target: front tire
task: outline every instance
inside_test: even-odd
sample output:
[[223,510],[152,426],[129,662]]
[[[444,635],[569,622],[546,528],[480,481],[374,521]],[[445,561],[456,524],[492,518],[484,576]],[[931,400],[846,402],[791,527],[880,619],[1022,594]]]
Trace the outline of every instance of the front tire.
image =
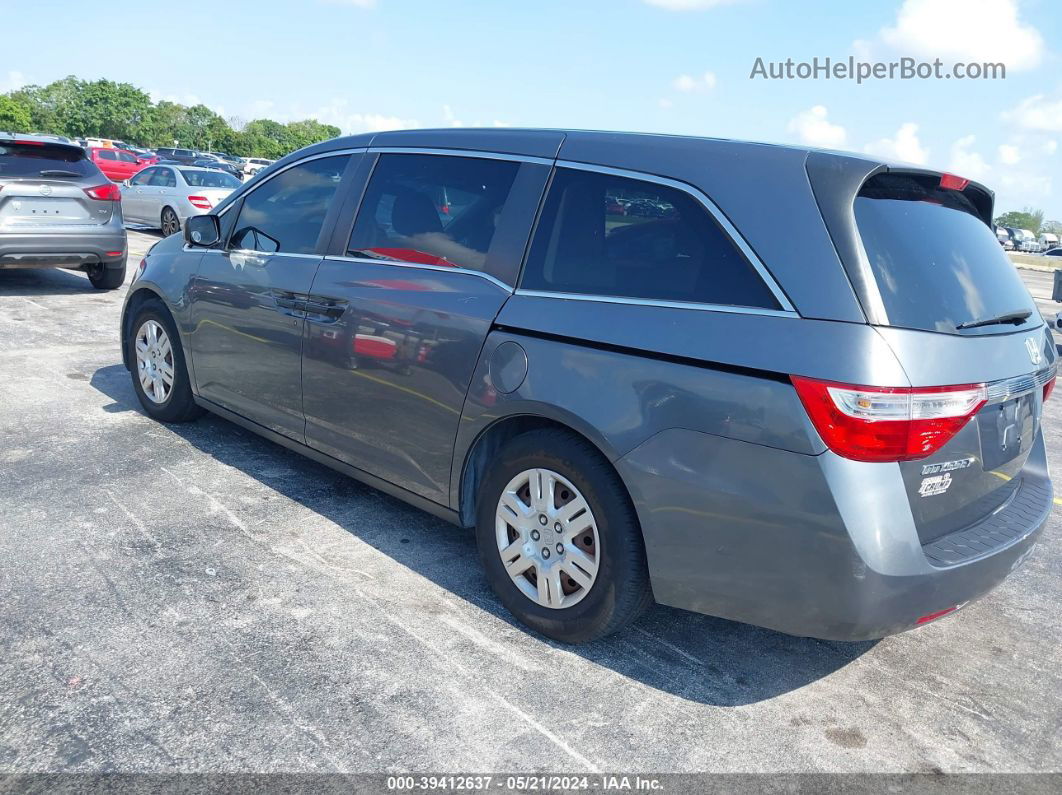
[[586,440],[560,429],[528,432],[513,439],[495,459],[478,495],[476,535],[480,556],[490,585],[507,609],[523,623],[546,636],[568,643],[587,642],[618,631],[632,622],[653,602],[641,533],[628,493],[610,463]]
[[204,412],[194,401],[188,372],[178,334],[172,319],[161,303],[155,300],[148,300],[138,308],[131,324],[128,339],[128,359],[132,364],[131,371],[134,389],[145,412],[154,419],[166,423],[186,422],[198,418]]

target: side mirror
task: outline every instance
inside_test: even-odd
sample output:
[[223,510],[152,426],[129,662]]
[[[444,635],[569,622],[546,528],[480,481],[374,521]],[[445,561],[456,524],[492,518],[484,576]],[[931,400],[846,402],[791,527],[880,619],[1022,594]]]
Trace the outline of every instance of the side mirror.
[[186,243],[192,246],[201,247],[210,247],[218,243],[220,239],[220,227],[217,215],[208,214],[192,216],[185,221],[184,234]]

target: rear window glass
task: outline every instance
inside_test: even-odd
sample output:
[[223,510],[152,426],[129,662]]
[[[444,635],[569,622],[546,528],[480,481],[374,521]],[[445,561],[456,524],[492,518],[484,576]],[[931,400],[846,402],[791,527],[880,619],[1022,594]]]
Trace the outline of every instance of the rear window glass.
[[521,286],[531,290],[774,309],[781,306],[754,268],[699,201],[685,191],[651,182],[598,173],[561,168],[554,177],[529,254]]
[[213,188],[235,188],[241,185],[240,181],[226,172],[218,171],[195,170],[181,169],[181,174],[188,185],[196,187]]
[[[937,178],[885,173],[869,179],[855,200],[855,216],[862,241],[880,292],[889,325],[916,329],[955,333],[958,326],[1026,310],[1032,312],[1027,323],[1040,323],[1040,317],[1029,294],[990,226],[983,221],[970,199],[960,191],[940,189]],[[980,333],[1004,333],[1015,330],[1014,323],[984,326]]]
[[0,178],[11,177],[77,177],[93,175],[99,173],[97,168],[85,158],[83,151],[69,147],[44,145],[42,146],[5,143],[0,145]]

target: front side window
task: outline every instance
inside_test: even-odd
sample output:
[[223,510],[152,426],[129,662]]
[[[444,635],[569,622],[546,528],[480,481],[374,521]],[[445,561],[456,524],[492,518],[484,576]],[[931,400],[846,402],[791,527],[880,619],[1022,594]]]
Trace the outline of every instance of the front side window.
[[124,162],[136,163],[137,161],[136,157],[129,153],[124,151],[119,151],[115,154],[117,154],[118,159]]
[[[245,249],[269,253],[294,253],[309,254],[314,252],[328,211],[349,159],[349,155],[317,158],[298,164],[274,176],[247,195],[240,211],[230,243],[232,248]],[[223,172],[197,172],[227,177]]]
[[151,184],[151,181],[158,169],[148,168],[138,173],[131,179],[130,184],[142,186]]
[[496,227],[520,164],[501,160],[443,155],[386,154],[381,156],[373,172],[352,233],[348,248],[348,255],[381,260],[483,270]]
[[777,309],[781,306],[755,269],[701,203],[685,191],[651,182],[581,170],[560,168],[555,174],[530,251],[521,286],[528,290]]

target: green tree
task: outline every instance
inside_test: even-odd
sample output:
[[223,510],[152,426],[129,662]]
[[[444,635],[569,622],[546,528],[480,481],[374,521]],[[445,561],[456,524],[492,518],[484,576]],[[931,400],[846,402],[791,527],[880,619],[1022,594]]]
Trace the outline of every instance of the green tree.
[[288,143],[295,149],[337,137],[341,134],[341,130],[335,126],[323,124],[313,119],[292,122],[287,124],[288,134]]
[[30,108],[23,102],[16,98],[5,95],[0,95],[0,130],[8,132],[32,132],[32,119]]
[[1043,210],[1036,210],[1027,207],[1022,211],[1010,211],[1002,214],[995,219],[995,225],[1013,227],[1031,231],[1034,235],[1038,235],[1043,224],[1044,216]]

